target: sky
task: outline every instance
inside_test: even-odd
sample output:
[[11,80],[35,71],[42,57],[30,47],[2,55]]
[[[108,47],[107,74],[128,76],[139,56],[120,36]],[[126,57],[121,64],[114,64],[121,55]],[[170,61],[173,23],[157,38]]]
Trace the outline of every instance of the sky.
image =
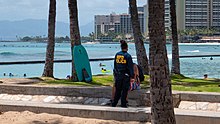
[[[43,19],[47,20],[48,16],[49,4],[49,0],[0,0],[0,20],[7,20],[14,21],[28,19]],[[128,11],[128,1],[130,0],[78,0],[78,11],[79,21],[80,25],[84,25],[93,21],[94,19],[94,15],[111,14],[109,13],[115,12],[116,14],[127,13]],[[68,4],[68,0],[57,0],[57,21],[60,21],[68,23],[69,19]],[[137,0],[137,4],[138,6],[142,6],[147,3],[147,0]]]

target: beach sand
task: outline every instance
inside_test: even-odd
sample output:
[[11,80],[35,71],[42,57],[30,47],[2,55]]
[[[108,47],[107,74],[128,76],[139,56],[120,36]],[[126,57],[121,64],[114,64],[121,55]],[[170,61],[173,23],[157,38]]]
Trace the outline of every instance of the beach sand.
[[10,112],[12,111],[8,112],[0,113],[0,124],[149,124],[149,123],[131,122],[123,122],[111,120],[91,119],[89,118],[84,118],[72,117],[62,116],[54,114],[45,114],[47,113],[36,114],[28,111],[20,112]]

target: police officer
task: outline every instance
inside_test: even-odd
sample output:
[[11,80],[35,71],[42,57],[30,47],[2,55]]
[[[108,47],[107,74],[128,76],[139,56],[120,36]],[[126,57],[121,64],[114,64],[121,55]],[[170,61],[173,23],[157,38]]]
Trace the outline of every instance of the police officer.
[[128,51],[128,47],[127,43],[123,40],[120,41],[121,45],[121,51],[117,53],[116,53],[114,61],[114,67],[115,83],[116,91],[113,103],[112,102],[112,107],[115,107],[117,104],[120,98],[121,98],[121,107],[127,107],[127,103],[126,99],[128,92],[128,91],[130,84],[130,80],[134,80],[133,62],[132,59],[131,55],[126,51]]

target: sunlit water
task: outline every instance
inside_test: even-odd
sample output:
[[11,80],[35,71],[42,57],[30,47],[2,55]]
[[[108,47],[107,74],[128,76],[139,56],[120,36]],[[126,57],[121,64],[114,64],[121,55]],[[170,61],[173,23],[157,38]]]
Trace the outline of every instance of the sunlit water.
[[[0,42],[0,62],[13,61],[45,60],[46,43],[41,43],[19,42]],[[214,57],[211,61],[209,56],[204,58],[200,57],[198,58],[180,58],[181,66],[181,73],[189,77],[202,78],[204,74],[208,74],[209,77],[216,78],[220,78],[220,57]],[[24,72],[29,77],[41,76],[43,71],[44,64],[25,64],[21,65],[0,65],[0,78],[8,77],[9,73],[13,73],[15,75],[12,77],[23,77]],[[220,44],[179,44],[180,50],[180,55],[197,55],[220,54]],[[83,44],[88,52],[89,58],[105,58],[114,57],[115,53],[120,50],[120,44]],[[66,59],[71,59],[70,47],[70,43],[57,43],[55,50],[55,60]],[[64,78],[71,73],[71,63],[55,63],[54,73],[55,77]],[[103,74],[100,69],[103,68],[112,71],[113,65],[113,61],[98,61],[96,62],[90,62],[91,66],[93,75],[98,74]],[[129,52],[132,56],[136,56],[135,51],[134,44],[129,44]],[[171,44],[168,44],[167,46],[169,62],[171,65]],[[149,45],[145,44],[146,49],[149,54]],[[105,67],[99,67],[99,63],[105,64]],[[3,76],[3,73],[6,73],[7,76]],[[138,61],[134,59],[134,62]],[[106,74],[111,74],[111,72]]]

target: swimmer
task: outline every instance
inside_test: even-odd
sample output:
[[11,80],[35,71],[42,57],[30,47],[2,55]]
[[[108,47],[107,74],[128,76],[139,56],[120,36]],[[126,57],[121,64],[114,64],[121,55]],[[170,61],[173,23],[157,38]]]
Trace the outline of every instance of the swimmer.
[[6,76],[6,73],[2,74],[5,76]]
[[11,73],[9,73],[10,78],[11,76],[15,76]]
[[27,76],[25,72],[23,76],[26,77]]
[[212,56],[210,59],[211,60],[213,60]]
[[100,68],[102,66],[107,66],[101,63],[99,64]]
[[106,69],[102,68],[102,71],[106,71]]

